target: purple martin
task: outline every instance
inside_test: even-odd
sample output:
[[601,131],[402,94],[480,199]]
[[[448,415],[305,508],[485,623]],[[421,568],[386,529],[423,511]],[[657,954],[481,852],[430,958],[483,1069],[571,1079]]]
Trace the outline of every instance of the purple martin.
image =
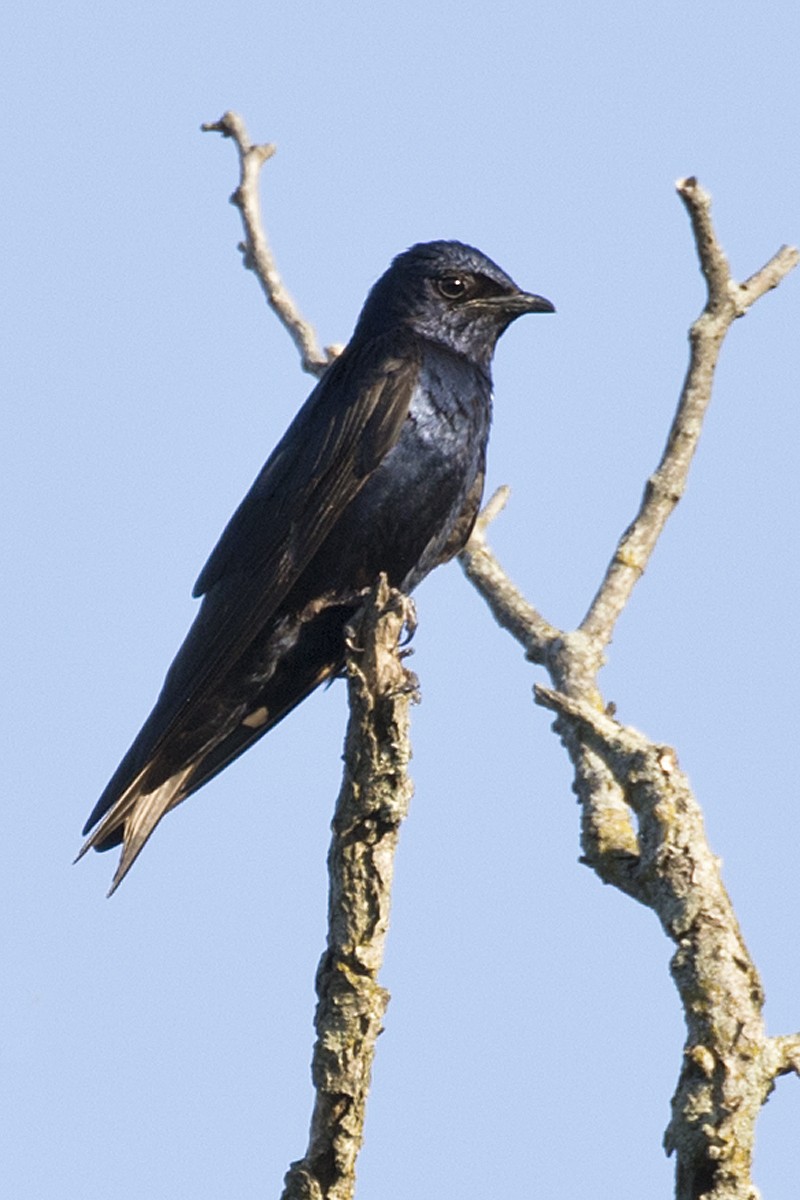
[[213,777],[276,724],[317,687],[341,672],[344,662],[344,630],[381,572],[394,587],[410,592],[433,568],[461,551],[471,531],[481,502],[492,402],[490,365],[498,337],[521,314],[555,311],[547,298],[525,292],[482,252],[453,240],[418,244],[398,256],[369,293],[349,344],[325,371],[228,524],[193,588],[202,605],[170,668],[154,708],[94,808],[83,831],[89,836],[81,851],[123,846],[111,891],[118,886],[162,817]]

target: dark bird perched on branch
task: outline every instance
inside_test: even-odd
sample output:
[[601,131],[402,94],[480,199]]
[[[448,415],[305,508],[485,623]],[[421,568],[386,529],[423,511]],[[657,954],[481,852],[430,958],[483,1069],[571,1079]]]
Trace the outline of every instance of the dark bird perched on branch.
[[491,413],[491,360],[498,337],[520,314],[554,311],[548,299],[524,292],[484,254],[459,242],[419,244],[398,256],[370,291],[349,344],[317,384],[225,529],[193,588],[202,605],[169,671],[155,707],[92,812],[83,834],[95,827],[81,851],[124,845],[111,890],[118,886],[163,815],[204,784],[277,723],[321,683],[341,671],[344,661],[343,630],[382,571],[394,587],[410,592],[430,570],[462,550],[479,510]]

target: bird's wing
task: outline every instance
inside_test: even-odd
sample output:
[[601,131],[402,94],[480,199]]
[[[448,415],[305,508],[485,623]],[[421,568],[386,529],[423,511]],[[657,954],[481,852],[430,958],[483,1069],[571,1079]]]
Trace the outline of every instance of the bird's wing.
[[150,769],[164,745],[191,724],[193,714],[214,692],[215,685],[267,623],[364,482],[398,440],[420,370],[414,339],[399,341],[396,331],[392,337],[349,348],[333,363],[298,414],[229,523],[199,577],[193,594],[205,596],[202,608],[168,674],[156,706],[85,825],[85,833],[108,813],[85,847],[102,842],[112,824],[114,811],[121,819],[135,803],[138,793],[148,790]]
[[390,338],[376,340],[348,351],[332,364],[285,434],[227,526],[198,578],[193,595],[207,595],[207,605],[219,584],[224,597],[220,613],[213,612],[205,632],[202,660],[193,664],[187,680],[181,670],[181,691],[190,695],[201,685],[205,691],[263,628],[369,476],[396,443],[407,416],[419,369],[418,351],[412,338],[400,344],[396,333]]
[[269,563],[271,591],[277,592],[296,578],[366,479],[395,443],[405,420],[420,364],[412,338],[400,346],[396,336],[371,342],[361,350],[348,351],[332,364],[290,426],[225,529],[196,582],[192,595],[203,596],[221,579],[234,572],[260,572]]

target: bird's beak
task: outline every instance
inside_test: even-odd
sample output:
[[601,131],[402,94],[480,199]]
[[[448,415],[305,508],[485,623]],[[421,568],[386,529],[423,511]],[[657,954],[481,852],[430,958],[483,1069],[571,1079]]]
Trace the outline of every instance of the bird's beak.
[[541,295],[520,292],[503,298],[504,307],[509,311],[520,315],[527,313],[555,313],[555,306],[547,299]]
[[501,314],[508,324],[519,316],[529,313],[551,313],[556,311],[552,302],[540,295],[516,291],[516,292],[476,298],[467,304],[486,310],[493,310]]

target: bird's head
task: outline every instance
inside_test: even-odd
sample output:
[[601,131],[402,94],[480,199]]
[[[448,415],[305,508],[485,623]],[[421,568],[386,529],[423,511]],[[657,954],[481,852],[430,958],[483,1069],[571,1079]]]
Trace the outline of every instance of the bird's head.
[[417,244],[396,257],[389,268],[370,290],[353,336],[370,337],[404,326],[427,339],[440,343],[481,363],[489,363],[498,338],[513,320],[526,313],[555,311],[551,302],[543,297],[522,291],[509,276],[479,250],[455,241],[437,241]]

